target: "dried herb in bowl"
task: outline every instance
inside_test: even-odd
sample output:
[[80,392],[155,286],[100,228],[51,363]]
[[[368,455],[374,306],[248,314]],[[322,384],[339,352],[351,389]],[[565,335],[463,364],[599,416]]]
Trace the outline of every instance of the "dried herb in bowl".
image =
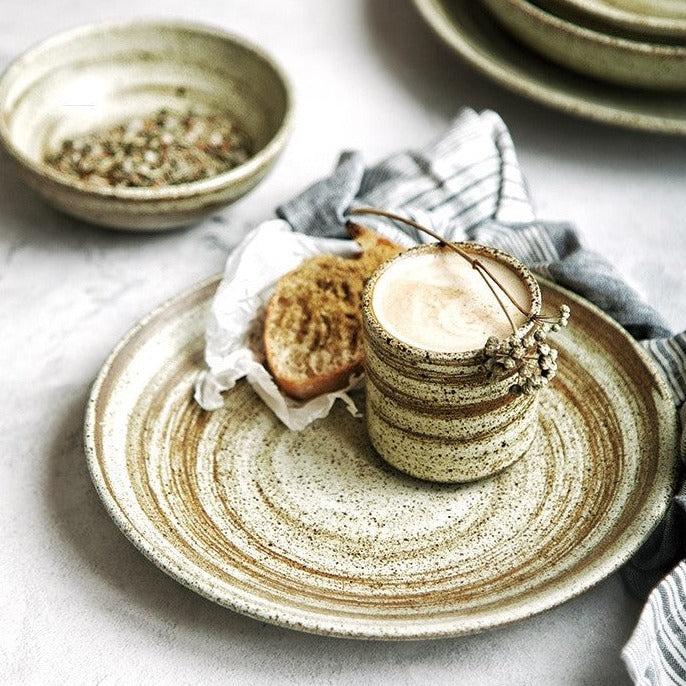
[[60,172],[97,186],[122,187],[156,187],[181,184],[205,179],[230,170],[246,161],[253,153],[253,143],[226,113],[201,114],[191,111],[183,113],[162,109],[149,116],[132,119],[109,128],[64,141],[57,153],[46,155],[44,162]]

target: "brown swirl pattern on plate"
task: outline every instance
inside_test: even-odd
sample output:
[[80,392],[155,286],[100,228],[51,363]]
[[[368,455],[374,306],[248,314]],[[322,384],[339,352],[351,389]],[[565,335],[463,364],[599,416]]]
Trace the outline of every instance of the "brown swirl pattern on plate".
[[559,604],[605,578],[629,558],[663,514],[674,486],[678,419],[667,389],[640,349],[623,330],[590,304],[553,286],[544,284],[544,301],[553,311],[563,300],[572,304],[572,325],[558,337],[561,373],[541,396],[538,441],[524,458],[497,476],[468,485],[429,484],[401,474],[381,461],[368,444],[363,422],[338,405],[329,417],[296,434],[281,426],[245,381],[226,394],[225,408],[208,414],[192,400],[193,381],[202,364],[204,316],[217,283],[213,281],[179,296],[152,313],[122,341],[103,368],[93,390],[86,417],[86,450],[94,484],[116,524],[145,555],[177,580],[222,605],[266,621],[323,634],[377,638],[423,638],[463,634],[503,625]]

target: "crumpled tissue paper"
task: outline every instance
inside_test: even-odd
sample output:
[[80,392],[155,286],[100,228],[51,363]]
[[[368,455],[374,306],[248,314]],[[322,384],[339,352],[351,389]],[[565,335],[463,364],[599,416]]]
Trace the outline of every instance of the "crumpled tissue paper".
[[222,392],[232,389],[239,379],[244,378],[279,419],[291,430],[300,431],[315,420],[326,416],[337,399],[343,400],[351,413],[358,415],[357,407],[348,392],[361,384],[361,376],[352,377],[348,386],[343,390],[321,395],[307,401],[297,401],[283,394],[275,383],[266,367],[261,335],[266,307],[280,277],[298,267],[306,258],[325,253],[351,257],[361,250],[353,240],[325,238],[315,238],[293,231],[287,222],[278,219],[265,222],[249,233],[228,258],[222,278],[212,302],[206,326],[205,361],[208,368],[197,374],[194,398],[205,410],[216,410],[223,406]]

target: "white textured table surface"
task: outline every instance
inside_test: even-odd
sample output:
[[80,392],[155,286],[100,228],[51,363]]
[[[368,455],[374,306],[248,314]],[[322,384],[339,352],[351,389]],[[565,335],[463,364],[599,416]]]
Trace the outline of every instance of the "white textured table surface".
[[249,196],[192,229],[157,235],[127,235],[87,226],[50,210],[16,179],[5,158],[0,157],[0,365],[3,391],[0,398],[0,518],[3,532],[0,559],[0,682],[8,684],[512,684],[628,684],[619,654],[637,619],[641,605],[627,596],[617,575],[563,606],[510,628],[472,637],[431,642],[389,643],[348,641],[305,635],[260,623],[214,605],[174,582],[141,556],[109,520],[90,483],[81,444],[84,407],[90,384],[113,345],[137,320],[164,299],[222,268],[227,252],[251,226],[272,215],[273,207],[331,169],[341,148],[359,148],[371,162],[397,149],[422,144],[438,133],[462,106],[496,109],[510,127],[540,217],[574,221],[589,246],[608,255],[677,330],[686,327],[684,209],[685,140],[631,132],[573,119],[511,95],[471,70],[441,46],[405,0],[195,0],[143,0],[48,2],[31,9],[24,0],[0,0],[0,66],[49,33],[94,20],[137,15],[169,15],[216,23],[267,47],[291,75],[298,99],[295,135],[272,175]]

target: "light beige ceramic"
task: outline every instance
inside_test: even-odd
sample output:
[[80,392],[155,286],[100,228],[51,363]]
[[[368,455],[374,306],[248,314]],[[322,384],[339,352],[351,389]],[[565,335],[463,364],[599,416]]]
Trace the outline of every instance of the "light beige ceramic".
[[527,0],[483,0],[484,4],[509,32],[526,46],[556,63],[585,75],[626,86],[637,88],[680,90],[686,88],[686,46],[671,45],[643,42],[615,36],[579,26],[547,12]]
[[[614,2],[610,0],[536,0],[536,5],[571,22],[604,32],[646,40],[669,41],[679,44],[686,42],[686,4],[682,0],[678,0],[670,7],[661,7],[659,2],[648,1],[644,2]],[[671,9],[676,11],[671,15],[664,13]]]
[[626,88],[587,77],[556,65],[515,42],[493,19],[480,2],[469,0],[413,0],[421,16],[445,43],[472,66],[502,86],[532,100],[573,115],[632,129],[682,135],[686,133],[686,100],[664,92]]
[[686,18],[686,5],[683,0],[584,0],[587,2],[593,2],[597,4],[610,6],[628,12],[634,12],[645,17],[660,17],[680,19]]
[[362,421],[337,404],[332,415],[297,433],[287,430],[244,382],[226,394],[225,409],[206,413],[192,399],[194,379],[203,366],[204,324],[217,281],[181,295],[146,318],[117,347],[97,378],[88,404],[85,427],[86,454],[94,485],[116,524],[143,553],[171,576],[213,601],[261,620],[321,634],[376,638],[423,638],[458,635],[505,625],[556,605],[588,589],[622,565],[663,515],[673,487],[677,436],[676,413],[666,385],[628,334],[584,301],[546,285],[542,297],[552,308],[569,302],[574,323],[560,338],[560,373],[540,395],[539,437],[526,456],[495,477],[466,485],[431,484],[405,476],[385,464],[370,447]]
[[[362,301],[364,328],[366,395],[366,423],[372,445],[387,462],[410,476],[437,482],[468,482],[492,475],[511,465],[528,451],[538,429],[538,394],[512,394],[509,389],[513,382],[511,373],[498,381],[489,379],[485,370],[482,349],[459,353],[435,352],[415,347],[396,338],[380,323],[373,306],[375,286],[397,262],[413,259],[416,255],[435,254],[450,249],[445,246],[425,245],[404,252],[378,269],[366,285]],[[519,275],[529,292],[532,317],[541,312],[541,297],[538,283],[529,270],[516,259],[497,250],[473,244],[458,244],[474,258],[491,258],[507,266]],[[533,326],[529,321],[517,330],[517,335],[524,336]]]
[[[0,142],[15,161],[23,178],[52,205],[83,220],[114,228],[156,230],[188,224],[236,200],[256,185],[272,165],[287,140],[291,126],[291,95],[287,79],[279,67],[260,49],[221,30],[191,23],[161,20],[142,20],[86,26],[52,37],[25,53],[10,65],[0,80]],[[241,166],[215,177],[191,183],[159,188],[97,188],[59,173],[42,162],[45,152],[58,149],[62,140],[134,117],[152,113],[162,107],[177,109],[228,110],[254,141],[257,153]]]

